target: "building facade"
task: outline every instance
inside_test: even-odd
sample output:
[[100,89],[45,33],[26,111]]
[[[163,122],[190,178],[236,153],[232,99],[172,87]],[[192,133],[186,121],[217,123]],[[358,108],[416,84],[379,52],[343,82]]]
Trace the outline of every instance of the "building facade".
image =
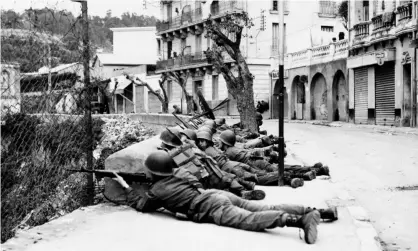
[[[209,15],[215,20],[220,21],[223,15],[236,11],[246,11],[253,20],[255,26],[250,29],[245,30],[241,43],[241,50],[246,59],[250,71],[255,76],[254,83],[255,102],[263,100],[269,103],[271,109],[263,114],[264,118],[276,117],[273,107],[277,102],[273,96],[275,80],[271,78],[278,67],[278,1],[251,1],[247,0],[233,1],[195,1],[180,0],[176,1],[161,1],[161,23],[157,28],[157,33],[162,40],[158,43],[161,59],[157,63],[157,72],[161,73],[173,71],[190,74],[186,86],[188,93],[196,99],[196,90],[201,87],[205,98],[212,107],[227,97],[231,99],[227,108],[217,112],[222,115],[238,115],[236,102],[228,92],[225,81],[206,59],[203,52],[212,46],[212,41],[205,37],[206,33],[204,22]],[[331,42],[333,37],[338,37],[340,31],[344,34],[343,26],[336,19],[336,1],[304,1],[302,9],[300,1],[285,1],[285,52],[294,52],[306,48]],[[179,106],[186,112],[186,101],[179,86],[175,83],[169,83],[167,88],[170,98],[170,109],[174,104]],[[234,63],[226,54],[224,60],[233,67]]]
[[21,101],[20,78],[20,73],[19,64],[5,64],[1,63],[1,78],[0,82],[1,92],[1,110],[2,114],[8,112],[15,113],[20,112],[21,108]]
[[349,56],[347,60],[347,66],[349,70],[349,105],[350,121],[360,124],[371,124],[397,126],[410,126],[414,118],[416,122],[416,108],[417,104],[416,89],[416,69],[417,71],[416,46],[411,41],[416,38],[417,28],[417,1],[400,1],[377,0],[373,1],[349,1],[349,25],[350,33]]

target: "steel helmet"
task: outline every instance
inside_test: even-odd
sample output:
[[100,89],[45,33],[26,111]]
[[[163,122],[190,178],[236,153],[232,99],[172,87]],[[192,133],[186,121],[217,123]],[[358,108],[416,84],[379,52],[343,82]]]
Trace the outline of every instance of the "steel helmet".
[[155,152],[154,152],[149,155],[146,159],[144,165],[145,163],[145,166],[149,172],[155,175],[162,176],[169,176],[173,174],[173,170],[176,166],[173,160],[166,151],[160,151],[162,150]]
[[186,129],[181,132],[179,133],[185,135],[188,139],[196,141],[197,137],[196,132],[194,130],[188,129]]
[[216,128],[216,124],[214,120],[205,120],[203,124],[208,126],[212,128]]
[[207,131],[213,134],[216,133],[216,129],[207,125],[204,125],[202,126],[197,130],[202,131]]
[[221,125],[225,124],[226,120],[225,122],[225,118],[221,118],[219,119],[215,119],[215,122],[217,126],[221,126]]
[[207,131],[203,131],[199,130],[197,133],[197,139],[204,139],[208,141],[213,142],[212,137],[212,133],[211,133]]
[[230,130],[225,130],[220,134],[220,138],[219,136],[221,142],[229,146],[234,146],[236,142],[236,136],[234,132]]
[[173,147],[177,147],[181,145],[182,145],[182,143],[179,137],[173,132],[170,132],[172,131],[168,129],[164,131],[160,134],[160,140],[165,144]]

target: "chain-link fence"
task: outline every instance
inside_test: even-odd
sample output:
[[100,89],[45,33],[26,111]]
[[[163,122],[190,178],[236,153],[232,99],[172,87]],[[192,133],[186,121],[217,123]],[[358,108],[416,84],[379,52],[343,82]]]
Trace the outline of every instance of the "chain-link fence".
[[69,172],[65,169],[92,168],[92,150],[95,144],[93,132],[100,133],[101,121],[96,119],[91,122],[91,108],[89,104],[93,91],[90,84],[84,85],[84,75],[83,60],[89,60],[83,52],[81,17],[75,17],[68,12],[46,8],[38,10],[27,10],[19,18],[2,12],[1,35],[1,211],[1,241],[3,242],[13,236],[15,230],[22,226],[31,226],[41,224],[61,214],[92,202],[93,190],[92,177],[86,174]]

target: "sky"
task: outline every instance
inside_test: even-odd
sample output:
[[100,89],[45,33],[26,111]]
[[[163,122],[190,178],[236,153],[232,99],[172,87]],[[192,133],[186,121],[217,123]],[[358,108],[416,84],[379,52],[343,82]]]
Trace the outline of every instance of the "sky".
[[[106,15],[107,10],[112,9],[112,16],[119,16],[125,12],[137,13],[138,15],[159,16],[159,0],[88,0],[88,13],[93,16],[97,15],[102,17]],[[12,9],[18,12],[22,12],[26,9],[33,8],[42,8],[47,7],[51,8],[64,9],[70,11],[75,15],[80,15],[80,4],[72,2],[71,0],[2,0],[0,4],[2,10]],[[146,8],[144,8],[144,2],[146,2]]]

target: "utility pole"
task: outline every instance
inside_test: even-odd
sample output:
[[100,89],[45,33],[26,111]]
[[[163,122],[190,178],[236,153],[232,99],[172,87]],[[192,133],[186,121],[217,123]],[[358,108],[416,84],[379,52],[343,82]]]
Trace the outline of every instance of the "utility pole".
[[285,36],[284,31],[284,0],[278,1],[279,15],[278,14],[279,20],[279,38],[278,36],[279,42],[279,68],[278,66],[279,74],[279,117],[278,129],[279,131],[279,159],[278,178],[279,176],[278,182],[278,186],[284,186],[284,178],[283,180],[284,172],[284,40]]
[[[83,57],[84,79],[84,87],[86,91],[84,96],[85,126],[86,137],[87,147],[86,146],[87,165],[86,169],[91,170],[93,169],[93,133],[92,128],[91,105],[91,99],[92,89],[90,85],[90,78],[89,63],[90,59],[89,50],[89,36],[88,13],[87,0],[72,0],[73,2],[77,2],[81,3],[82,11],[82,22],[83,32],[82,36],[83,44]],[[94,192],[93,175],[89,173],[87,182],[88,190],[88,199],[89,204],[93,204]]]
[[[418,41],[416,33],[417,32],[413,32],[413,39],[410,46],[414,50],[413,52],[413,56],[411,62],[411,75],[412,80],[411,83],[411,119],[410,126],[413,127],[417,127],[417,118],[418,120],[417,111],[418,107],[417,98],[418,79],[417,66],[417,53]],[[413,18],[415,15],[416,24],[418,28],[418,17],[416,11],[413,11]],[[412,4],[412,8],[413,10],[417,8],[418,2],[414,1]]]

